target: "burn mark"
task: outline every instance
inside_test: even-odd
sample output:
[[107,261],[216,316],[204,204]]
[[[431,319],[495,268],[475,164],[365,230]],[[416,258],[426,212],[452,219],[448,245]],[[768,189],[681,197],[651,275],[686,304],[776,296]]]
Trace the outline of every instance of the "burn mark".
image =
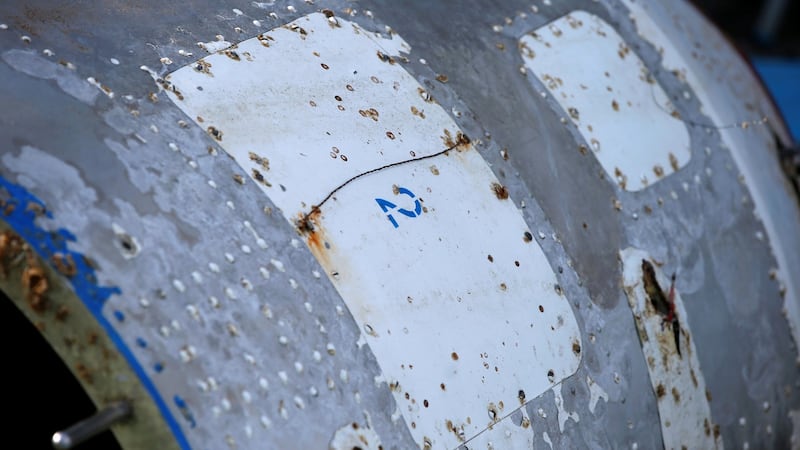
[[642,263],[642,277],[644,285],[644,289],[649,299],[651,304],[658,314],[664,318],[663,324],[671,324],[674,337],[674,342],[676,351],[679,357],[681,357],[680,342],[680,335],[681,331],[674,303],[674,290],[675,274],[672,275],[672,285],[670,289],[669,294],[665,294],[657,281],[655,271],[651,263],[643,258]]

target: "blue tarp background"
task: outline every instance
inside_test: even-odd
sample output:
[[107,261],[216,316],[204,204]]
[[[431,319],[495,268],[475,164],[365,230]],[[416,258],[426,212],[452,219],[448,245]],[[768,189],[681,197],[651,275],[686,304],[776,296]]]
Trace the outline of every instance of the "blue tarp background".
[[756,70],[762,78],[782,113],[793,136],[795,142],[800,141],[800,60],[796,59],[764,58],[759,57],[752,60]]

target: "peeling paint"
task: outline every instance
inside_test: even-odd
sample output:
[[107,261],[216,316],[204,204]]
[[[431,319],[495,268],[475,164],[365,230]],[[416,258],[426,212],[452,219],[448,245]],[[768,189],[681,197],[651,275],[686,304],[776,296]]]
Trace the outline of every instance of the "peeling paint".
[[594,380],[589,376],[587,375],[586,379],[590,394],[589,407],[590,412],[594,414],[597,403],[601,398],[607,402],[608,402],[608,395],[604,389]]
[[[631,248],[620,251],[620,259],[622,263],[624,288],[639,332],[642,349],[646,359],[652,387],[656,396],[665,448],[723,448],[721,437],[715,437],[714,428],[703,374],[698,361],[683,303],[678,292],[674,293],[674,311],[680,321],[677,348],[672,325],[665,322],[665,316],[653,307],[653,294],[645,289],[661,289],[658,284],[649,288],[641,267],[652,258],[645,251]],[[660,286],[668,286],[666,279],[654,264],[650,263]]]
[[580,421],[580,417],[577,411],[567,411],[564,405],[564,400],[561,391],[561,386],[557,386],[553,389],[555,405],[557,409],[557,415],[559,426],[559,431],[563,434],[566,422],[571,419],[576,424]]
[[89,82],[79,79],[69,68],[43,58],[32,51],[13,49],[2,52],[2,59],[11,67],[30,76],[41,79],[54,80],[62,91],[85,104],[93,104],[98,96],[98,90],[91,86]]

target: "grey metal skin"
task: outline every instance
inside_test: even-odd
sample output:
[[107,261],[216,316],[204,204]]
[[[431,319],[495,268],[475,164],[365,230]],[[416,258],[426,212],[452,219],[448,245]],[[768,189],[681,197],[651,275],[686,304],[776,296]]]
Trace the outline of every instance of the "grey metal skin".
[[[768,239],[749,199],[751,186],[742,183],[730,152],[721,145],[720,130],[707,126],[696,95],[682,96],[690,88],[673,74],[661,69],[659,51],[638,35],[626,7],[617,1],[503,2],[284,1],[258,2],[227,0],[180,3],[107,1],[92,5],[53,1],[0,2],[0,81],[0,175],[39,197],[54,217],[41,227],[64,227],[77,237],[70,247],[95,260],[99,285],[119,287],[102,311],[153,381],[179,445],[194,448],[327,448],[336,430],[353,423],[375,430],[385,449],[417,448],[406,422],[391,419],[396,406],[369,346],[357,346],[360,330],[329,280],[311,276],[320,266],[306,247],[290,245],[298,233],[253,183],[238,184],[231,176],[246,173],[202,130],[180,112],[140,66],[147,65],[163,75],[198,58],[197,41],[211,41],[219,33],[234,43],[326,7],[342,17],[346,7],[360,11],[348,19],[371,31],[395,30],[413,47],[412,59],[404,65],[447,111],[462,111],[454,120],[466,134],[483,142],[476,147],[517,204],[530,227],[547,236],[539,241],[571,304],[582,333],[582,361],[577,373],[553,388],[561,391],[565,410],[579,414],[561,429],[552,390],[523,404],[532,425],[513,432],[530,434],[536,447],[545,447],[545,431],[555,448],[658,448],[663,445],[658,409],[631,311],[622,288],[619,250],[629,246],[645,248],[677,276],[709,394],[712,416],[727,447],[788,448],[794,430],[788,412],[800,408],[796,344],[782,311],[781,286],[769,276],[777,264],[772,248],[800,249],[797,199],[781,176],[775,145],[789,136],[770,102],[731,48],[705,48],[706,36],[695,36],[698,53],[714,53],[725,65],[723,82],[707,88],[732,99],[728,113],[735,117],[767,116],[766,124],[737,131],[764,166],[755,180],[762,191],[773,192],[778,206],[763,206],[761,212],[792,232]],[[520,36],[578,8],[598,15],[618,30],[664,88],[687,123],[692,141],[692,158],[688,166],[642,193],[626,193],[605,176],[597,160],[578,151],[582,139],[555,104],[540,96],[536,79],[520,75],[521,58],[515,47]],[[253,237],[242,221],[249,221],[269,247],[257,255],[238,250]],[[695,24],[705,23],[689,5],[668,1],[673,16]],[[591,412],[587,375],[609,394]],[[272,258],[283,260],[286,272],[272,271],[269,281],[259,276],[259,267]],[[314,362],[310,353],[331,343],[336,351]],[[276,318],[267,323],[259,307],[266,298]],[[113,99],[85,80],[90,76],[114,93]],[[698,174],[703,182],[688,193],[682,187]],[[237,300],[225,297],[225,288],[235,289]],[[115,319],[114,310],[126,313],[124,324]],[[797,265],[782,268],[797,279]],[[202,274],[202,284],[191,281],[194,270]],[[218,307],[208,303],[210,293],[220,298]],[[268,412],[270,425],[261,423],[262,410]],[[146,349],[135,345],[137,337],[148,341]],[[228,181],[210,188],[207,179]],[[459,327],[442,317],[441,327]],[[305,311],[303,301],[313,305],[313,315]],[[189,364],[180,358],[190,347]],[[442,72],[448,83],[434,80]],[[492,25],[505,24],[499,34]]]

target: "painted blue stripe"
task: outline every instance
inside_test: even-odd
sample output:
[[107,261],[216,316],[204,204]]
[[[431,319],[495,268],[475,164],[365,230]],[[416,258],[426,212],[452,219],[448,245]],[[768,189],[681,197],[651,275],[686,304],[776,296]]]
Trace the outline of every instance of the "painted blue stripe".
[[22,187],[9,181],[0,174],[0,188],[8,192],[10,199],[6,201],[6,207],[0,208],[0,212],[10,212],[2,218],[23,238],[30,244],[43,259],[49,263],[54,254],[70,255],[74,261],[78,273],[69,279],[76,294],[93,315],[128,363],[156,404],[181,449],[187,450],[191,448],[180,426],[152,381],[132,352],[115,329],[102,313],[103,304],[114,294],[122,294],[118,287],[99,286],[94,269],[88,263],[82,254],[69,250],[67,244],[76,240],[75,236],[64,228],[54,232],[41,229],[35,222],[38,213],[44,212],[47,217],[53,219],[52,213],[46,209],[46,204]]

